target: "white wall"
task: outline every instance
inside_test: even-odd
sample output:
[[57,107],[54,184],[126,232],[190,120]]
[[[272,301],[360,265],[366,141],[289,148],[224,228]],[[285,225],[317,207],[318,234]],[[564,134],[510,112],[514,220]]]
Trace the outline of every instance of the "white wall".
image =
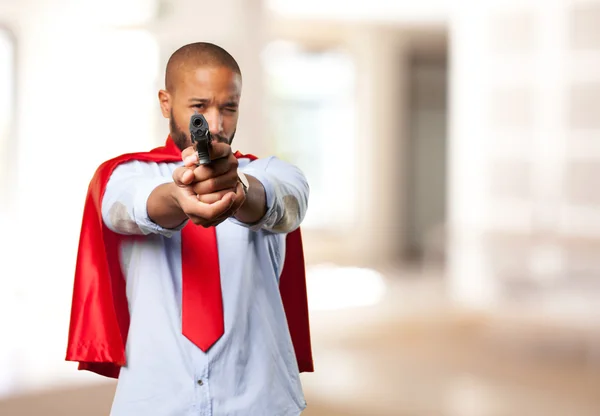
[[[97,381],[97,377],[76,371],[75,364],[64,362],[74,269],[83,204],[88,183],[100,162],[119,154],[151,148],[164,142],[169,126],[160,115],[157,96],[158,89],[163,87],[163,68],[170,53],[185,41],[209,40],[222,44],[240,59],[245,81],[242,115],[236,143],[242,150],[264,154],[260,139],[262,135],[261,74],[259,57],[261,31],[249,29],[261,27],[259,2],[203,2],[173,3],[172,15],[157,14],[156,3],[136,0],[102,2],[73,0],[31,1],[28,5],[0,2],[0,21],[12,29],[17,37],[18,59],[16,134],[9,138],[14,145],[9,149],[14,165],[10,178],[15,187],[11,211],[2,213],[2,261],[0,265],[0,292],[11,301],[2,303],[0,357],[0,395],[8,389],[33,388],[58,385],[73,378]],[[203,13],[208,7],[213,18],[207,20]],[[200,10],[195,17],[189,10]]]
[[548,304],[554,305],[556,316],[568,317],[575,298],[578,310],[597,303],[598,285],[592,285],[600,267],[588,254],[598,249],[600,238],[600,220],[596,187],[600,157],[596,141],[600,128],[598,106],[600,99],[600,37],[597,30],[600,19],[600,1],[562,1],[556,2],[508,1],[473,3],[472,7],[456,9],[451,21],[451,114],[449,204],[451,235],[449,242],[451,265],[448,276],[453,297],[468,306],[487,308],[499,302],[548,296]]

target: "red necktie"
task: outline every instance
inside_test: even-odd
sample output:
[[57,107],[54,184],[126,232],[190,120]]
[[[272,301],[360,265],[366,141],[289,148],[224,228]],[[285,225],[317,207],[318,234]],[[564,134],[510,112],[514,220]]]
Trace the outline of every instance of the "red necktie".
[[224,334],[224,323],[218,252],[215,227],[205,228],[201,226],[197,226],[190,221],[182,230],[182,334],[205,352]]

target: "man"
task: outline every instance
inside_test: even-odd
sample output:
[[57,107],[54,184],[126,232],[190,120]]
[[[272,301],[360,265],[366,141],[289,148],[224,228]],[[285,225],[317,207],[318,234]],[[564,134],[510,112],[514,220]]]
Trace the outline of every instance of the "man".
[[[165,89],[158,92],[162,115],[170,120],[170,134],[165,145],[150,152],[123,155],[101,165],[90,184],[83,219],[75,281],[67,360],[80,362],[80,368],[118,379],[111,416],[243,415],[248,416],[283,416],[300,414],[306,406],[299,377],[300,371],[313,371],[308,327],[302,247],[298,228],[306,213],[309,187],[301,170],[276,158],[257,159],[232,152],[230,147],[236,131],[242,84],[240,68],[232,56],[217,45],[196,42],[178,49],[167,63]],[[200,165],[188,128],[191,115],[202,113],[208,123],[213,140],[210,165]]]

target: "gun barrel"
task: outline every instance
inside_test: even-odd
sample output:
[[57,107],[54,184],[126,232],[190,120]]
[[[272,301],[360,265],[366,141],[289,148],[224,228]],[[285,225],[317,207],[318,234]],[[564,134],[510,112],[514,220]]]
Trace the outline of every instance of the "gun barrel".
[[199,164],[202,165],[209,164],[211,161],[210,155],[211,139],[208,122],[202,114],[196,113],[191,116],[189,127],[192,143],[195,147],[198,154]]

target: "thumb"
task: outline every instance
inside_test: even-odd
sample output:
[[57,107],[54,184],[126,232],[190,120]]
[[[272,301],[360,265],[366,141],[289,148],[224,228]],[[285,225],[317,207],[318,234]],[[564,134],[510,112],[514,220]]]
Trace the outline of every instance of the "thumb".
[[194,146],[190,146],[182,151],[182,159],[184,162],[185,166],[190,167],[198,164],[198,154]]
[[174,181],[177,186],[184,187],[188,185],[193,181],[194,177],[193,171],[185,167],[179,167],[174,170],[172,177]]

